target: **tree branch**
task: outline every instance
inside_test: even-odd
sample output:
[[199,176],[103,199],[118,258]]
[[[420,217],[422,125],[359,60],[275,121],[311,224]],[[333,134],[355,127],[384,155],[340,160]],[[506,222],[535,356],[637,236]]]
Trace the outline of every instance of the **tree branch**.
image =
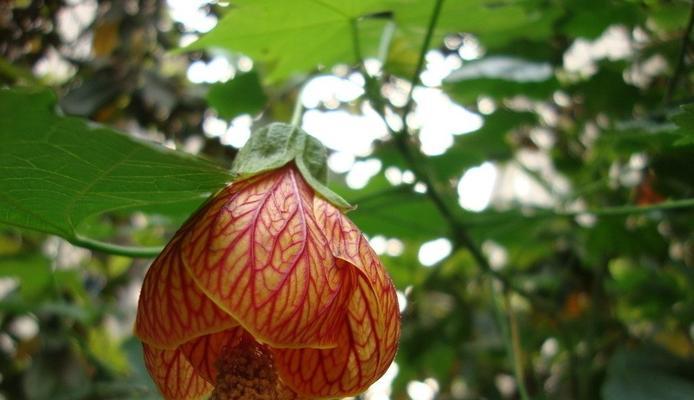
[[413,74],[410,80],[411,86],[408,94],[406,103],[403,109],[403,118],[405,121],[413,106],[413,93],[416,86],[420,81],[420,76],[423,69],[427,51],[428,51],[443,4],[443,0],[436,0],[427,28],[423,43],[419,53],[419,57]]
[[[509,289],[528,299],[541,309],[550,312],[556,309],[551,302],[533,295],[524,289],[516,285],[504,275],[493,269],[480,248],[469,235],[463,223],[453,208],[447,202],[445,193],[451,190],[444,185],[439,184],[430,170],[426,166],[426,162],[422,160],[419,151],[411,147],[406,120],[414,105],[413,94],[423,68],[427,52],[431,43],[436,24],[442,8],[443,0],[436,0],[428,25],[415,70],[411,78],[411,86],[407,96],[407,100],[402,112],[403,124],[402,129],[395,131],[386,123],[387,128],[391,133],[399,151],[418,180],[426,185],[427,189],[426,194],[439,212],[449,223],[454,249],[467,248],[483,273],[498,280],[505,289]],[[385,107],[387,103],[380,91],[370,86],[374,79],[367,72],[364,67],[359,41],[357,21],[352,20],[352,29],[354,52],[367,84],[366,93],[367,98],[379,115],[385,120]],[[384,34],[393,35],[389,32]]]
[[686,55],[690,42],[692,31],[694,27],[694,3],[692,3],[688,22],[683,34],[676,66],[672,77],[671,78],[664,97],[664,106],[668,106],[672,102],[680,77],[684,72]]

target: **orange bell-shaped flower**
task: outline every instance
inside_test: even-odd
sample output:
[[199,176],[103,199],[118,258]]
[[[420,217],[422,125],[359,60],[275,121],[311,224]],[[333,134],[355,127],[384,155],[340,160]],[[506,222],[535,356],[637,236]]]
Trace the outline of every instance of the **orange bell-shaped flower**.
[[[316,144],[295,128],[277,124],[263,131],[240,153],[235,172],[243,177],[220,191],[184,224],[147,272],[140,297],[135,332],[143,342],[146,366],[166,399],[199,399],[212,394],[215,399],[311,399],[351,396],[362,392],[385,372],[395,356],[400,331],[399,312],[394,286],[379,260],[360,231],[343,213],[325,189],[310,172]],[[276,159],[267,148],[258,155],[258,139],[279,140],[273,131],[287,133],[287,142],[276,147],[287,152]]]

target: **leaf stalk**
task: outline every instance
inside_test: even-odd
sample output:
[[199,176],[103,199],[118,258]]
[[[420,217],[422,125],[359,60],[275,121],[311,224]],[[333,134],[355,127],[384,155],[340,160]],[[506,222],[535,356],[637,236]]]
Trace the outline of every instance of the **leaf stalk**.
[[70,243],[77,246],[96,251],[102,252],[107,254],[116,255],[134,258],[155,258],[164,248],[159,246],[153,247],[146,247],[124,246],[100,241],[78,235],[73,238],[69,239]]

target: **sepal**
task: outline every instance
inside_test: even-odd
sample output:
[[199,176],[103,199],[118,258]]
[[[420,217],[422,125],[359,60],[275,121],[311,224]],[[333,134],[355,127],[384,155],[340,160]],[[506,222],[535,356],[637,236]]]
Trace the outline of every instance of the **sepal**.
[[232,165],[231,172],[235,179],[246,179],[281,167],[291,162],[295,163],[304,178],[314,190],[331,203],[340,209],[349,210],[354,208],[345,200],[326,186],[327,178],[327,152],[324,146],[316,139],[310,136],[299,127],[293,125],[281,123],[272,123],[253,132],[249,140],[237,155]]

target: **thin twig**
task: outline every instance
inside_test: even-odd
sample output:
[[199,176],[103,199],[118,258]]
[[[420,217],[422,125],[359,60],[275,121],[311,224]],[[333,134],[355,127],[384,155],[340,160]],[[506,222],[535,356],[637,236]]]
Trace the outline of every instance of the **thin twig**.
[[606,216],[615,216],[622,215],[637,214],[649,212],[689,208],[694,208],[694,198],[688,198],[684,199],[670,200],[662,202],[643,206],[639,205],[628,205],[590,209],[583,211],[570,211],[566,212],[540,209],[536,209],[536,215],[527,215],[526,218],[530,219],[537,218],[566,217],[570,218],[583,215]]
[[499,280],[503,286],[529,299],[540,308],[549,311],[554,309],[551,303],[533,295],[524,289],[516,285],[505,276],[492,268],[483,252],[468,233],[464,225],[452,207],[446,202],[445,197],[442,193],[447,188],[439,185],[431,172],[422,166],[427,164],[420,160],[420,154],[410,146],[407,129],[407,117],[413,106],[413,92],[423,68],[426,54],[430,44],[438,17],[442,8],[443,0],[437,0],[430,19],[418,62],[411,80],[411,85],[406,104],[403,110],[403,129],[393,133],[396,144],[408,164],[415,174],[427,187],[427,194],[439,212],[450,224],[454,247],[458,248],[463,247],[469,251],[480,268],[482,272]]
[[[411,85],[402,114],[403,122],[403,128],[396,132],[393,132],[394,138],[399,149],[403,156],[414,172],[427,187],[427,193],[444,218],[451,222],[455,226],[457,219],[451,209],[450,210],[435,184],[435,181],[429,172],[422,168],[417,156],[408,143],[408,139],[407,118],[413,106],[413,95],[415,87],[419,82],[427,52],[430,45],[438,18],[443,4],[443,0],[436,0],[427,28],[416,66],[410,81]],[[453,226],[454,234],[461,233],[454,231],[461,230]]]
[[303,115],[304,109],[302,101],[303,86],[301,86],[298,91],[296,100],[290,124],[295,127],[300,127],[301,122]]
[[[354,56],[360,70],[365,80],[365,89],[367,97],[372,106],[382,119],[385,121],[385,113],[386,101],[380,93],[382,75],[380,79],[371,75],[367,70],[364,61],[361,50],[358,25],[359,19],[353,17],[351,24],[353,51]],[[385,27],[379,43],[379,58],[384,66],[385,60],[394,32],[395,26],[390,20]]]
[[510,301],[509,294],[507,293],[503,293],[504,304],[508,316],[509,334],[513,367],[516,381],[520,394],[522,400],[530,400],[525,384],[525,376],[523,366],[522,350],[517,320]]
[[689,45],[692,31],[694,27],[694,3],[692,3],[688,22],[683,34],[676,66],[672,78],[671,78],[664,97],[664,106],[667,106],[671,103],[681,75],[684,73],[686,55]]
[[405,121],[413,106],[413,95],[415,87],[420,81],[420,76],[423,69],[426,57],[435,29],[443,4],[443,0],[437,0],[434,6],[429,22],[422,46],[416,66],[410,81],[411,85],[408,94],[406,103],[403,109],[403,118]]
[[352,36],[353,54],[355,58],[355,62],[359,64],[360,68],[363,68],[363,59],[361,51],[361,47],[360,42],[358,26],[358,18],[352,18],[350,22],[351,32]]
[[510,327],[510,319],[505,314],[500,302],[504,303],[506,309],[509,310],[506,291],[502,288],[500,293],[495,286],[493,281],[489,279],[488,285],[491,298],[492,310],[497,322],[509,362],[511,366],[522,400],[529,400],[522,376],[517,366],[517,356],[513,341],[513,334]]
[[[450,191],[444,186],[438,184],[431,171],[425,167],[426,163],[420,159],[422,155],[410,145],[406,119],[413,106],[413,92],[423,68],[427,50],[428,50],[444,0],[437,0],[431,15],[416,67],[412,77],[410,90],[402,113],[403,123],[402,129],[395,131],[387,124],[388,129],[391,133],[399,151],[419,181],[425,184],[427,188],[426,194],[444,219],[449,222],[454,249],[467,248],[484,274],[496,278],[505,287],[532,301],[538,308],[548,311],[553,311],[555,307],[548,301],[533,295],[524,289],[516,285],[504,275],[493,269],[479,247],[469,235],[458,215],[445,199],[443,192]],[[357,20],[352,20],[352,29],[354,54],[358,61],[367,82],[373,79],[364,68],[359,40]],[[379,115],[385,120],[385,106],[386,102],[379,91],[367,88],[366,95]]]

